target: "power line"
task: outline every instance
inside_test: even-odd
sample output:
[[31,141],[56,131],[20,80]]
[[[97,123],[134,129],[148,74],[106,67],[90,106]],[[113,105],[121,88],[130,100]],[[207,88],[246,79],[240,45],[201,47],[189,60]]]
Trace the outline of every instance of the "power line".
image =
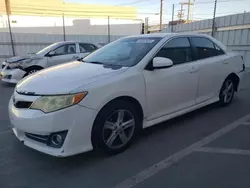
[[148,1],[146,0],[138,0],[133,2],[127,3],[126,3],[115,5],[118,6],[122,6],[127,5],[136,4],[144,1]]
[[[219,3],[223,3],[230,2],[234,2],[245,1],[247,0],[224,0],[216,2]],[[193,4],[212,4],[215,2],[213,1],[209,1],[205,2],[196,2]]]
[[[61,12],[68,13],[66,12],[75,13],[96,13],[100,14],[99,13],[111,14],[115,13],[113,14],[128,14],[132,16],[136,15],[136,13],[137,12],[132,13],[134,12],[122,11],[108,11],[110,10],[104,11],[96,11],[80,10],[70,10],[54,9],[50,9],[46,10],[47,9],[34,7],[24,6],[26,7],[22,6],[17,7],[13,6],[13,8],[26,8],[22,11],[18,11],[21,12],[25,13],[27,9],[30,10],[28,9],[43,11],[47,10],[46,11],[46,12],[49,11],[47,12],[53,11],[63,13]],[[139,11],[137,14],[155,14],[157,13],[149,12],[143,12],[139,13]],[[15,10],[12,12],[16,12],[19,10]]]

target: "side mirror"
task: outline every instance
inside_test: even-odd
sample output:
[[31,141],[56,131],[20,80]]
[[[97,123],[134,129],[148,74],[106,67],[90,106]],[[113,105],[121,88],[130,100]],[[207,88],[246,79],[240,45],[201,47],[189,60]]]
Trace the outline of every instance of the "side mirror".
[[171,59],[162,57],[155,57],[153,60],[153,69],[161,69],[168,68],[173,66],[173,61]]
[[55,56],[56,55],[55,51],[50,51],[47,56],[50,57]]

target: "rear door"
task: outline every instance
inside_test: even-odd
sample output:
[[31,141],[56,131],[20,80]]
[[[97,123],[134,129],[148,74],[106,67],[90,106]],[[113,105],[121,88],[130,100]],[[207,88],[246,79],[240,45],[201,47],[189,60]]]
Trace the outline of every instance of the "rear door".
[[97,48],[95,45],[86,43],[79,43],[79,58],[82,58],[86,56],[96,50]]
[[48,59],[48,66],[52,66],[68,62],[72,61],[77,59],[76,47],[76,43],[69,43],[60,46],[52,51],[54,54],[53,56],[49,56]]
[[221,86],[222,83],[226,77],[227,72],[227,55],[215,44],[209,39],[204,37],[190,37],[193,46],[194,46],[196,53],[197,64],[198,70],[199,82],[198,86],[196,103],[200,103],[214,98],[218,96]]

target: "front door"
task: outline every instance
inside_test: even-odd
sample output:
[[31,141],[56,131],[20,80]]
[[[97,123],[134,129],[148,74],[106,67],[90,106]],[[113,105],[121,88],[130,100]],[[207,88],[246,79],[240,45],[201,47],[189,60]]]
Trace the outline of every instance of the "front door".
[[64,63],[70,62],[76,60],[78,56],[77,57],[76,49],[76,45],[75,43],[71,43],[69,44],[65,44],[59,47],[52,51],[53,53],[53,55],[48,57],[48,66],[52,66]]
[[162,47],[155,57],[163,57],[168,58],[172,60],[174,65],[172,67],[163,69],[154,69],[153,71],[145,70],[144,75],[146,83],[147,111],[148,121],[165,115],[170,114],[189,107],[195,104],[198,82],[198,70],[195,63],[193,61],[193,56],[190,44],[188,38],[183,37],[181,38],[176,38],[169,41]]

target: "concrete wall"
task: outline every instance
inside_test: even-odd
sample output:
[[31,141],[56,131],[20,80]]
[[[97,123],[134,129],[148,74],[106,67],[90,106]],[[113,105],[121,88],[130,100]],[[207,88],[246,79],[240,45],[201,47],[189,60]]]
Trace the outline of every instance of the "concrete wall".
[[[243,54],[244,56],[244,60],[247,67],[250,67],[250,13],[242,13],[244,14],[239,14],[220,17],[217,17],[215,23],[216,21],[216,29],[215,36],[214,37],[219,40],[226,45],[229,50],[237,51]],[[212,19],[207,19],[209,20],[204,20],[187,24],[181,24],[173,27],[174,32],[191,32],[202,33],[211,35],[212,27]],[[164,32],[171,32],[171,28],[170,27],[166,27],[163,31]]]

